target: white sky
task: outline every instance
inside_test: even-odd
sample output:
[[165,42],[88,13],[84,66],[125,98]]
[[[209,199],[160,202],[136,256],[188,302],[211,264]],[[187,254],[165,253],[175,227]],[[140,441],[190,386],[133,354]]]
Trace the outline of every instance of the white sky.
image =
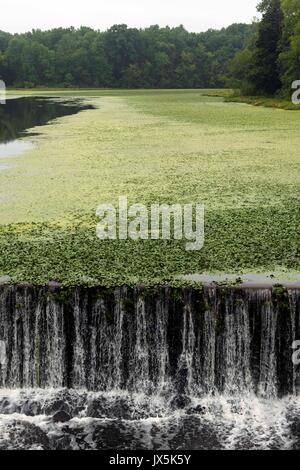
[[210,28],[217,28],[238,22],[251,22],[252,18],[257,15],[256,8],[259,0],[79,0],[1,0],[0,9],[0,30],[11,32],[24,32],[33,29],[48,29],[60,26],[64,27],[73,26],[78,27],[82,25],[104,30],[114,24],[125,23],[132,27],[144,27],[155,24],[175,26],[182,24],[190,31],[204,31]]

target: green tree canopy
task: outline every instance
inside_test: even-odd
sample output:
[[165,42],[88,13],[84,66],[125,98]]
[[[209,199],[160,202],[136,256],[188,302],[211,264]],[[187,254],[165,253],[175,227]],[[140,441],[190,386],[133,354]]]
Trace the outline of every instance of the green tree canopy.
[[228,71],[228,63],[238,51],[242,50],[253,33],[254,29],[252,25],[237,24],[220,30],[210,30],[205,33],[189,33],[182,25],[175,28],[154,26],[144,29],[129,28],[125,25],[115,25],[103,33],[89,28],[58,28],[48,31],[34,30],[28,33],[11,35],[0,31],[0,77],[6,81],[7,85],[20,86],[64,86],[150,88],[182,88],[223,86],[225,75]]

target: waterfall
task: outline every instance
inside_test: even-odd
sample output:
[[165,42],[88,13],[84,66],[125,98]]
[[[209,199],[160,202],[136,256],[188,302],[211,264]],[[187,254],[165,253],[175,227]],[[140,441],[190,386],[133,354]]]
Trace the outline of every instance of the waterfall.
[[121,287],[112,290],[100,288],[84,288],[64,289],[60,287],[0,286],[0,341],[5,347],[6,360],[0,363],[0,387],[5,388],[65,388],[103,392],[119,391],[152,394],[184,394],[196,397],[211,393],[231,394],[253,392],[258,396],[274,398],[298,393],[300,382],[297,368],[292,362],[292,342],[300,338],[300,291],[296,289],[273,288],[263,289],[228,287],[177,288],[163,287],[153,289]]

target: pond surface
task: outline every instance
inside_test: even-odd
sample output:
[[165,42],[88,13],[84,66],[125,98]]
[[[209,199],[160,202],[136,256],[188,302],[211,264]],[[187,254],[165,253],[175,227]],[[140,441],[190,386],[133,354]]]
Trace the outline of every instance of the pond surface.
[[[5,105],[0,105],[0,158],[17,155],[30,148],[31,144],[27,142],[18,141],[19,138],[25,135],[29,136],[25,131],[36,126],[42,126],[57,118],[78,113],[83,110],[93,109],[93,106],[84,104],[79,100],[65,100],[42,97],[32,97],[28,98],[20,98],[7,100]],[[0,162],[0,170],[7,167],[6,163]]]
[[255,274],[243,274],[241,275],[220,273],[222,274],[198,273],[180,276],[183,279],[189,281],[201,283],[205,285],[211,285],[219,283],[227,285],[234,284],[245,287],[269,288],[280,284],[285,286],[285,287],[298,289],[300,286],[300,273],[287,273],[284,275],[277,276],[273,275]]
[[[29,142],[25,142],[20,140],[16,140],[14,141],[0,144],[0,159],[8,157],[13,156],[20,154],[29,149],[32,148],[32,144]],[[0,161],[0,170],[2,165],[3,166],[8,165],[3,163]]]

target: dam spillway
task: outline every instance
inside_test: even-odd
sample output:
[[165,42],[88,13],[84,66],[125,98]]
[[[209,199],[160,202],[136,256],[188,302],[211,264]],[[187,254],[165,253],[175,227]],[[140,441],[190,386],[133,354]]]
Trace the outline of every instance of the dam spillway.
[[292,361],[292,343],[300,337],[300,289],[250,289],[207,287],[197,290],[190,288],[175,289],[164,287],[149,291],[140,287],[133,289],[124,287],[116,289],[78,288],[71,290],[26,286],[2,286],[0,290],[0,339],[6,344],[6,362],[1,366],[0,383],[2,387],[18,388],[49,387],[85,388],[92,391],[124,390],[157,393],[164,389],[171,392],[200,394],[214,392],[232,392],[250,390],[264,396],[280,396],[296,392],[297,374]]
[[[122,421],[128,441],[120,439],[120,448],[128,448],[129,443],[144,448],[153,448],[157,434],[152,430],[149,437],[132,437],[138,427],[149,426],[149,420],[161,419],[164,424],[176,415],[182,426],[189,429],[197,419],[197,430],[205,422],[205,435],[188,444],[207,448],[238,447],[232,440],[226,443],[210,429],[207,438],[207,428],[219,419],[225,430],[228,425],[232,433],[236,425],[236,418],[253,419],[254,430],[264,413],[272,420],[268,413],[268,405],[276,403],[280,412],[279,419],[269,426],[269,442],[264,433],[256,447],[292,447],[299,428],[295,417],[298,413],[299,370],[292,360],[294,341],[300,340],[300,290],[296,288],[245,288],[237,286],[217,286],[172,288],[167,286],[149,289],[139,286],[134,288],[122,287],[113,289],[51,286],[42,287],[5,285],[0,287],[0,340],[5,346],[5,357],[0,366],[0,415],[4,421],[15,418],[20,426],[24,426],[24,416],[36,420],[43,416],[48,421],[57,410],[66,410],[75,421],[70,421],[74,427],[77,418],[85,420],[98,420],[111,420],[109,430],[114,429],[116,419]],[[102,448],[109,448],[111,444],[102,436],[100,445],[94,434],[92,441]],[[57,442],[45,437],[46,445],[57,447]],[[66,433],[70,439],[70,424],[65,424]],[[249,437],[249,449],[256,439]],[[255,405],[264,409],[254,413]],[[229,414],[234,422],[227,423]],[[176,442],[177,428],[172,439]],[[157,422],[153,428],[161,429]],[[111,437],[115,431],[106,434]]]

